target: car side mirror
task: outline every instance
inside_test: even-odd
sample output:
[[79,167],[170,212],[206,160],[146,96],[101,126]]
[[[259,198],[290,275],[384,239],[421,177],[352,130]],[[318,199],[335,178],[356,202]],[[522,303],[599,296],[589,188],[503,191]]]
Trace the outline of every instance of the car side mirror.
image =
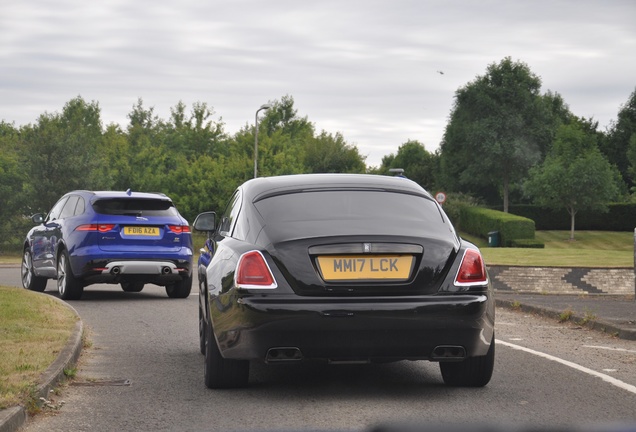
[[38,225],[43,223],[44,219],[44,218],[43,214],[37,213],[39,214],[34,214],[31,218],[33,222],[33,223],[38,224]]
[[216,212],[205,212],[198,215],[195,220],[193,224],[193,228],[198,231],[208,232],[208,236],[209,235],[215,232],[216,228]]

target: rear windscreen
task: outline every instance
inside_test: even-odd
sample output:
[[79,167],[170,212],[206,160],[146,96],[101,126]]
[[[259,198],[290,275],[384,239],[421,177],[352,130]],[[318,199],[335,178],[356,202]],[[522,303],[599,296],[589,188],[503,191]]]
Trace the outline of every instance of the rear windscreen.
[[432,200],[423,197],[408,194],[383,191],[360,191],[336,190],[338,191],[319,191],[284,194],[263,199],[254,204],[257,209],[267,223],[285,223],[319,221],[332,221],[336,223],[344,221],[364,221],[380,229],[385,225],[398,225],[402,224],[405,228],[420,225],[443,228],[445,222],[437,206]]
[[109,199],[99,199],[92,203],[93,208],[96,212],[101,214],[116,215],[145,216],[176,216],[178,213],[171,201],[151,199],[117,198],[111,198]]

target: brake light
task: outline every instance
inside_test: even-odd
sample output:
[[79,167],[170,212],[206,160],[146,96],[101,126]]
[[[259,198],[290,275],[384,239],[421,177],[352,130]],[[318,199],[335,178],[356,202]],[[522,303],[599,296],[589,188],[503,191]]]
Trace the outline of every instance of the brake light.
[[170,231],[176,234],[189,233],[191,232],[190,227],[187,225],[182,226],[176,225],[170,225],[167,227],[171,230]]
[[482,256],[477,250],[471,249],[467,249],[464,254],[461,264],[455,279],[455,285],[461,286],[480,285],[486,284],[488,281],[485,265]]
[[110,231],[115,227],[115,224],[84,224],[86,225],[81,225],[76,228],[77,232],[78,231],[103,232],[102,233]]
[[249,288],[272,289],[277,288],[277,284],[267,263],[261,252],[257,251],[250,251],[240,256],[235,273],[235,285],[240,288]]

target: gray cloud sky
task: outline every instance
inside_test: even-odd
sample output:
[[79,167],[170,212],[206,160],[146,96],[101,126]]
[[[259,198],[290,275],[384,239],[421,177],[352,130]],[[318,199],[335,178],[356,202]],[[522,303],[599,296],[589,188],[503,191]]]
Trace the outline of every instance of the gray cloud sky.
[[486,67],[507,57],[525,62],[543,80],[542,90],[560,93],[575,115],[595,118],[605,129],[636,87],[636,4],[633,0],[579,1],[537,0],[533,1],[351,0],[309,2],[284,0],[183,1],[129,1],[31,0],[2,4],[0,16],[0,119],[20,125],[36,122],[40,113],[61,111],[65,103],[77,95],[100,104],[104,124],[117,123],[125,127],[128,114],[139,97],[162,118],[169,119],[169,110],[181,100],[190,108],[193,102],[207,102],[222,119],[229,134],[254,121],[254,112],[262,104],[291,94],[299,114],[314,122],[318,131],[339,132],[375,165],[409,139],[418,140],[431,152],[438,147],[454,101],[455,91],[486,72]]

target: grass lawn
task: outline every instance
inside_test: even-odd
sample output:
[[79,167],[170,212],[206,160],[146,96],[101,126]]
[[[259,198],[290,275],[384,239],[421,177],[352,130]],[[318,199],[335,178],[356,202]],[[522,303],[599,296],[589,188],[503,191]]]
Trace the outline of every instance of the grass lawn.
[[21,261],[21,255],[16,253],[1,253],[0,256],[0,264],[19,264]]
[[30,410],[34,409],[33,391],[40,375],[50,366],[67,342],[73,331],[77,317],[72,311],[48,295],[36,293],[23,289],[0,286],[0,410],[18,404],[24,404]]
[[545,244],[545,249],[517,248],[500,248],[488,247],[487,240],[468,235],[462,234],[462,237],[474,243],[481,248],[485,261],[489,265],[553,266],[598,267],[634,267],[634,234],[630,232],[582,231],[575,231],[575,240],[569,240],[570,231],[536,231],[536,238]]

